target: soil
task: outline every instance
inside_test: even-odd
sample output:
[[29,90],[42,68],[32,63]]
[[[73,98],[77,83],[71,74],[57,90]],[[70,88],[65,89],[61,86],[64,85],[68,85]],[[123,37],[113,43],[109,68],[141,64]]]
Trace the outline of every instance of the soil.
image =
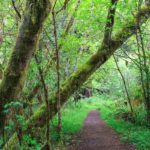
[[100,117],[99,112],[95,110],[94,110],[90,112],[85,120],[84,125],[78,137],[74,138],[72,143],[69,147],[68,150],[135,150],[135,148],[129,144],[127,143],[123,143],[121,142],[119,137],[115,131],[109,127],[107,125]]

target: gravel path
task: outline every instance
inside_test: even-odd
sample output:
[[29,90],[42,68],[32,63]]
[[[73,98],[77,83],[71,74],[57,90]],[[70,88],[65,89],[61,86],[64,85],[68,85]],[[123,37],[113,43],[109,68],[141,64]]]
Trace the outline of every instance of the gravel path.
[[69,150],[136,150],[130,145],[121,143],[121,142],[118,135],[109,127],[107,126],[105,122],[100,119],[99,112],[94,110],[89,113],[84,123],[83,129],[82,129],[78,138],[78,140],[76,139],[74,139],[73,145],[69,147]]

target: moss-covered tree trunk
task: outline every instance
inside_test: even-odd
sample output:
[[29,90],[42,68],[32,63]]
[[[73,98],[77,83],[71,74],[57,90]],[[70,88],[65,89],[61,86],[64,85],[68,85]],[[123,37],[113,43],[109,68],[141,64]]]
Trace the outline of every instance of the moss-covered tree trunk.
[[3,113],[4,107],[5,104],[18,98],[19,95],[22,90],[26,76],[26,73],[31,60],[32,56],[34,53],[39,40],[39,36],[42,29],[43,23],[46,18],[47,17],[51,7],[50,1],[48,0],[27,0],[26,5],[25,12],[19,31],[13,51],[7,67],[4,74],[4,77],[0,86],[0,129],[3,129],[5,120],[5,114]]
[[[103,42],[102,44],[96,53],[80,68],[73,74],[68,78],[61,87],[60,93],[61,105],[62,106],[73,93],[95,72],[100,66],[106,62],[119,47],[121,47],[124,42],[134,34],[136,33],[136,28],[137,23],[138,21],[140,25],[147,21],[147,20],[150,16],[150,6],[145,6],[136,14],[134,19],[126,24],[124,26],[120,32],[119,32],[113,37],[112,38],[109,43],[109,47]],[[44,103],[31,117],[27,122],[27,124],[28,128],[33,127],[44,125],[46,121],[44,116],[46,115],[46,107]],[[57,112],[57,103],[56,101],[57,97],[57,93],[52,94],[49,99],[50,107],[50,108],[54,116]]]

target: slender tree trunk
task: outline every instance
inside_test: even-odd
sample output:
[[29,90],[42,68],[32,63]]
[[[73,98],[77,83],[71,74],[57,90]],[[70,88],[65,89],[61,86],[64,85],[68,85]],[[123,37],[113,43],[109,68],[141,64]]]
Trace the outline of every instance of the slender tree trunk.
[[44,146],[45,147],[47,147],[46,150],[50,150],[51,148],[50,133],[50,124],[49,119],[50,121],[50,111],[49,107],[48,94],[48,90],[44,77],[43,72],[40,66],[38,66],[40,63],[37,56],[35,54],[35,60],[37,64],[40,78],[42,86],[43,86],[44,94],[45,103],[47,107],[46,122],[47,126],[46,137],[46,142]]
[[149,70],[149,66],[147,62],[147,58],[146,53],[144,46],[143,37],[142,36],[142,32],[140,26],[139,27],[139,34],[141,46],[141,50],[143,55],[143,70],[145,74],[146,79],[145,83],[146,95],[145,103],[147,111],[147,120],[149,124],[150,122],[150,88],[149,84],[150,80],[149,76],[150,74]]
[[18,36],[8,65],[4,74],[4,77],[0,86],[0,129],[3,129],[5,120],[5,114],[3,113],[4,109],[4,105],[18,98],[23,87],[25,81],[26,75],[27,70],[30,63],[31,58],[35,51],[39,40],[39,36],[41,32],[44,20],[46,19],[50,10],[50,4],[49,0],[27,0],[26,4],[25,13],[24,17],[23,18],[22,23],[20,27]]
[[[142,31],[138,21],[137,22],[137,32],[136,37],[138,48],[138,50],[139,54],[143,54],[141,55],[143,56],[139,55],[140,64],[141,68],[140,66],[141,77],[142,76],[141,78],[142,86],[144,92],[145,106],[147,113],[147,120],[149,124],[150,122],[150,91],[149,80],[150,82],[149,74],[150,76],[149,71],[149,67],[148,63],[145,49],[144,44],[142,33]],[[150,0],[145,0],[146,5],[150,7]],[[140,1],[139,2],[138,10],[139,12],[141,8]],[[146,78],[145,79],[145,80],[142,79]],[[138,38],[139,35],[139,40]],[[142,63],[144,64],[141,64]]]
[[133,116],[133,108],[131,102],[131,100],[128,90],[126,83],[126,81],[122,72],[119,66],[116,58],[114,54],[113,57],[118,71],[122,79],[125,91],[127,97],[128,103],[132,114]]
[[57,97],[58,95],[56,102],[57,100],[57,104],[58,120],[58,133],[60,137],[61,127],[61,110],[60,112],[61,107],[60,100],[61,102],[60,95],[60,50],[58,46],[58,40],[57,29],[56,18],[55,7],[52,12],[53,20],[54,31],[55,47],[56,62],[56,66],[57,80],[57,94],[58,92]]

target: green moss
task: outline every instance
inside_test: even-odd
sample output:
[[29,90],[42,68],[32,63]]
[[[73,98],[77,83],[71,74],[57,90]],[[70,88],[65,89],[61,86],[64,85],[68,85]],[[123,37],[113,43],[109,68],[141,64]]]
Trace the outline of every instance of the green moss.
[[19,149],[18,145],[19,147],[19,142],[18,138],[17,133],[14,133],[11,138],[7,143],[7,145],[6,143],[2,150],[14,150]]
[[27,120],[26,124],[27,130],[29,127],[33,127],[36,125],[37,119],[40,125],[41,122],[43,125],[42,121],[45,122],[46,120],[46,118],[45,117],[41,118],[41,116],[46,116],[46,105],[45,104],[41,104],[43,105],[37,110],[39,111],[36,111],[32,117],[28,120]]

